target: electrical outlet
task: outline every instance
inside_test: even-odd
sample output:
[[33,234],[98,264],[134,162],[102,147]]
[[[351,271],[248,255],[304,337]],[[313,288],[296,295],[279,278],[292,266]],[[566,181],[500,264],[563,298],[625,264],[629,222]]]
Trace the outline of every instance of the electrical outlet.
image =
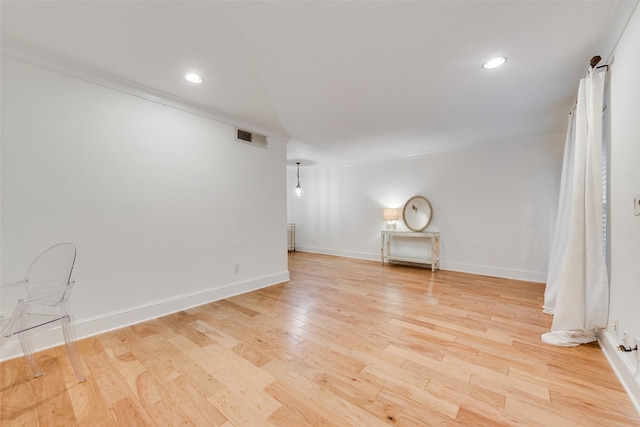
[[627,331],[623,331],[622,342],[623,345],[627,346],[628,344],[628,335]]
[[616,337],[618,337],[619,326],[619,322],[618,319],[614,319],[613,326],[613,331]]
[[240,269],[240,264],[235,264],[234,271],[235,273],[239,273]]

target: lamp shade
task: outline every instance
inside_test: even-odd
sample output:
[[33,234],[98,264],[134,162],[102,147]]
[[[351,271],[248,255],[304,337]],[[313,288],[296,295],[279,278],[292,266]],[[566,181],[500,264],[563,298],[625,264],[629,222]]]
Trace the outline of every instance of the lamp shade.
[[389,221],[394,221],[399,219],[399,214],[398,209],[394,208],[385,208],[383,211],[383,216],[384,220]]

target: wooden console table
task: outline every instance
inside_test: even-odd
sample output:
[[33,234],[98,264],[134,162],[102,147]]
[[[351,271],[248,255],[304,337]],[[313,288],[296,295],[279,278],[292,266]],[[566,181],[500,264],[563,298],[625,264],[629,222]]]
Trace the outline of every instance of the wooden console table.
[[[439,246],[440,238],[439,232],[416,232],[394,231],[381,231],[381,264],[384,265],[385,261],[390,263],[394,261],[401,262],[405,262],[425,264],[430,264],[432,271],[434,271],[440,268],[440,250]],[[431,243],[431,252],[430,257],[426,256],[423,258],[412,257],[394,256],[391,253],[391,241],[394,237],[403,238],[417,238],[430,239]]]

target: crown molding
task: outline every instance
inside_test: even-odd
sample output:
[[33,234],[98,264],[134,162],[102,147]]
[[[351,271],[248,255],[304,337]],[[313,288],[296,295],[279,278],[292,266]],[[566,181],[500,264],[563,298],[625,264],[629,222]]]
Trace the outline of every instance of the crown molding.
[[285,142],[290,141],[290,136],[278,133],[246,121],[222,111],[182,98],[118,76],[77,62],[19,46],[7,46],[5,39],[0,53],[4,56],[42,68],[137,97],[183,111],[197,115],[232,126],[241,128]]

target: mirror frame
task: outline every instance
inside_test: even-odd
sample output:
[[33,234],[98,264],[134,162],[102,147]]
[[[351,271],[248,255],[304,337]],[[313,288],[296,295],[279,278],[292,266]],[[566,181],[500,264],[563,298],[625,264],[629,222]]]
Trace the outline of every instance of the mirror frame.
[[[412,196],[405,204],[402,211],[403,222],[408,229],[415,232],[420,232],[427,228],[431,221],[433,212],[432,207],[428,199],[422,196]],[[426,221],[422,218],[412,218],[417,214],[421,213],[422,211],[426,216]],[[407,210],[410,209],[416,212],[415,214]]]

